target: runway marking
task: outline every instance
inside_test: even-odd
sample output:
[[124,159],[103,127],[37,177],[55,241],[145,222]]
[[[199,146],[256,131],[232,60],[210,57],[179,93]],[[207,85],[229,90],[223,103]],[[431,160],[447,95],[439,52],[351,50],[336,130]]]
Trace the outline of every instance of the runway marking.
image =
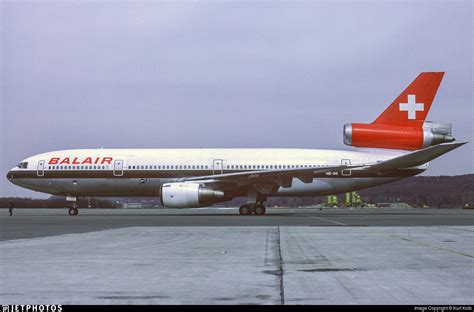
[[381,230],[377,230],[365,228],[357,228],[363,231],[382,234],[388,237],[396,238],[399,239],[413,243],[413,244],[421,246],[448,252],[459,255],[471,258],[474,258],[474,255],[458,251],[452,250],[447,248],[441,247],[427,243],[416,241],[412,239],[401,236],[396,234],[390,233],[385,232]]
[[397,237],[403,240],[408,241],[420,246],[429,247],[435,249],[452,253],[464,256],[471,258],[474,258],[474,256],[469,254],[457,251],[452,250],[427,243],[425,243],[417,241],[412,240],[412,239],[400,237],[398,235],[394,235],[392,236]]
[[321,220],[328,222],[329,222],[340,225],[344,226],[348,226],[348,225],[343,223],[327,219],[319,217],[311,216],[313,218]]
[[[400,239],[407,241],[420,246],[427,247],[459,255],[471,258],[474,258],[474,255],[458,251],[452,250],[447,248],[441,247],[427,243],[425,243],[417,241],[404,237],[391,233],[387,233],[383,231],[380,231],[372,229],[357,227],[357,229],[367,232],[373,232],[371,233],[377,232],[389,237]],[[333,223],[339,225],[344,226],[348,226],[347,224],[319,217],[311,216],[311,217],[316,219]]]

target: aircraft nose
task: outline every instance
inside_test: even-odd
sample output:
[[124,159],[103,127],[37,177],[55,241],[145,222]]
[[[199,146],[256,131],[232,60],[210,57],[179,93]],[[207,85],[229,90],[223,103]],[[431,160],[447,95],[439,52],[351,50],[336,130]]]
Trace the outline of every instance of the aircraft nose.
[[14,177],[13,171],[9,170],[11,171],[8,171],[7,175],[7,179],[10,181],[11,181],[15,178]]

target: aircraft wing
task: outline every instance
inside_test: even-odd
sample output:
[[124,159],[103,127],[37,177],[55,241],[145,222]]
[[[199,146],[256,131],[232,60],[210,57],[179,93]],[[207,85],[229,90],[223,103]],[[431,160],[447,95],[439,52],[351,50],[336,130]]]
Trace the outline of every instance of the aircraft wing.
[[375,164],[369,165],[366,169],[376,170],[381,173],[383,173],[395,170],[404,168],[408,168],[418,166],[426,163],[442,155],[463,145],[468,142],[452,142],[450,143],[443,143],[429,147],[406,154],[402,156],[397,157]]
[[468,142],[462,142],[458,143],[444,143],[419,150],[381,162],[361,164],[314,167],[290,169],[251,171],[212,175],[208,176],[186,177],[178,179],[179,182],[189,182],[200,183],[208,185],[219,185],[220,188],[253,187],[263,194],[267,194],[281,187],[291,187],[293,178],[299,179],[305,183],[311,183],[316,174],[324,174],[329,177],[334,177],[342,175],[342,171],[355,169],[375,171],[379,174],[382,174],[399,169],[408,168],[421,165],[430,161],[450,151],[463,145]]
[[339,175],[342,170],[355,169],[364,165],[338,165],[336,166],[331,166],[315,167],[288,169],[251,171],[213,175],[207,176],[181,178],[177,181],[184,182],[190,182],[208,184],[218,184],[223,185],[227,184],[231,187],[241,187],[249,185],[252,185],[263,193],[269,193],[268,189],[272,189],[279,186],[286,187],[291,187],[293,178],[297,178],[306,183],[311,183],[316,173],[317,174],[326,173],[327,176]]

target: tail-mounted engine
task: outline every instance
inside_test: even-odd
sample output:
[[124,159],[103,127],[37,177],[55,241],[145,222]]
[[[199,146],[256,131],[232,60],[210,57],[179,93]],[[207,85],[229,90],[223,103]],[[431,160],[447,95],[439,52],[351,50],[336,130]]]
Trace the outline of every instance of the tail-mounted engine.
[[165,207],[176,208],[187,208],[211,205],[211,204],[224,201],[224,192],[203,186],[197,183],[167,183],[162,186],[161,197],[162,202]]
[[452,136],[452,128],[451,124],[445,124],[435,123],[427,121],[423,123],[423,128],[379,124],[375,123],[369,124],[362,124],[356,123],[344,125],[343,135],[344,137],[344,144],[357,147],[385,148],[390,149],[415,150],[434,145],[446,142],[451,142],[455,140]]

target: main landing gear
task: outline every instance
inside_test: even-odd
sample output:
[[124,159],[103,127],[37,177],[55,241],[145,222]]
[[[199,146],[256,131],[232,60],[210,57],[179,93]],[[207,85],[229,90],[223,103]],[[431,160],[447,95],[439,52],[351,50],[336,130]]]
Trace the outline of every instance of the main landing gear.
[[241,206],[240,205],[239,211],[240,215],[263,215],[266,213],[266,209],[263,203],[259,202],[255,204],[245,204]]

